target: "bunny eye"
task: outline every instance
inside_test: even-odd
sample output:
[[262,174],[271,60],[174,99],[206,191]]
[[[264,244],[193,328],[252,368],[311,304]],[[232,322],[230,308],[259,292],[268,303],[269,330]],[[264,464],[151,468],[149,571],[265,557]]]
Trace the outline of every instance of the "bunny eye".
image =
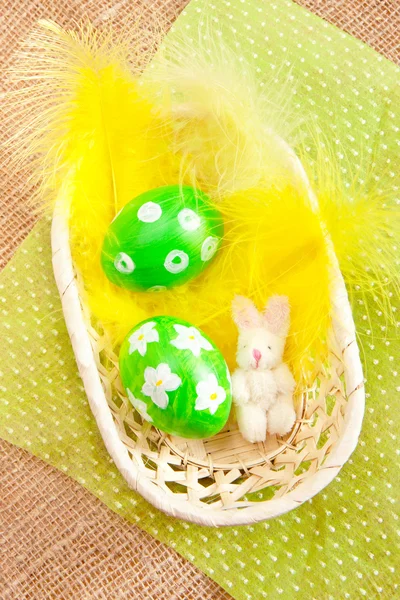
[[268,349],[271,350],[272,349],[271,346],[268,346]]

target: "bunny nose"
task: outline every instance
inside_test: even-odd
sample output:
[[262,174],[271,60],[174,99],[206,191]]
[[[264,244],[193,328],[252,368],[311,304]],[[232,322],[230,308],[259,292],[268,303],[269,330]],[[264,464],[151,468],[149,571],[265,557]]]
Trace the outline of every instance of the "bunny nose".
[[253,356],[257,363],[260,361],[261,357],[262,356],[260,351],[257,349],[253,349],[253,353],[252,351]]

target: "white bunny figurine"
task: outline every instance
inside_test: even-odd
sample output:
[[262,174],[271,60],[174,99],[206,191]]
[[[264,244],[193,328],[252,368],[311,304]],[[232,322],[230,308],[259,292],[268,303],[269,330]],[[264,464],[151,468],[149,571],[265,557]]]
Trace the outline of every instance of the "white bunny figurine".
[[296,418],[293,402],[293,394],[295,387],[295,381],[287,365],[282,362],[285,343],[290,323],[290,310],[288,298],[284,296],[274,296],[270,298],[263,313],[259,312],[251,300],[238,295],[233,301],[233,318],[239,330],[238,348],[236,358],[239,367],[232,376],[233,401],[235,405],[238,424],[243,437],[250,442],[261,442],[266,440],[266,433],[283,435],[291,430]]

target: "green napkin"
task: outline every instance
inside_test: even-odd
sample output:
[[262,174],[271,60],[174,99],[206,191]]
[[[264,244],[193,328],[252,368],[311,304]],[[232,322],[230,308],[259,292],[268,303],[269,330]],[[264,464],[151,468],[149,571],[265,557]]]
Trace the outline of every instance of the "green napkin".
[[[52,273],[48,219],[39,223],[0,276],[1,323],[0,368],[0,437],[24,448],[73,477],[115,511],[174,548],[239,599],[285,598],[312,599],[392,598],[399,594],[395,572],[399,548],[398,537],[399,459],[398,438],[400,431],[398,403],[400,380],[398,369],[400,342],[394,340],[394,332],[386,330],[383,317],[371,307],[376,332],[384,331],[373,340],[364,326],[365,306],[358,306],[355,317],[362,334],[367,380],[367,409],[361,439],[356,452],[333,483],[311,501],[283,517],[253,526],[220,530],[203,528],[166,517],[129,489],[109,458],[90,412],[71,349]],[[190,37],[204,19],[231,40],[237,51],[253,61],[260,72],[276,73],[276,85],[283,85],[289,76],[293,78],[296,109],[302,115],[309,114],[327,135],[338,141],[338,153],[345,153],[355,163],[370,156],[375,163],[375,173],[395,185],[399,121],[396,117],[399,73],[395,66],[359,42],[288,1],[236,0],[213,2],[193,0],[170,32],[183,31]]]

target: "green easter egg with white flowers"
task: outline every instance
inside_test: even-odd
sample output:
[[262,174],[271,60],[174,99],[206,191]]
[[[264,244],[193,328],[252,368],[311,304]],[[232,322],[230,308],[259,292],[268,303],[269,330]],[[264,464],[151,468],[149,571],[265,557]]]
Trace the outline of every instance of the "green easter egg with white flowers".
[[198,439],[209,437],[219,432],[225,425],[229,416],[232,401],[231,388],[231,379],[227,365],[220,351],[206,334],[186,321],[168,316],[160,316],[148,319],[135,326],[126,337],[121,347],[119,361],[121,380],[130,401],[143,418],[161,430],[175,436]]
[[101,259],[103,269],[109,280],[118,286],[137,291],[159,291],[183,284],[197,276],[210,264],[220,246],[224,229],[222,216],[210,203],[208,196],[199,190],[189,186],[170,185],[149,190],[130,201],[119,213],[111,223],[106,234],[103,245]]

